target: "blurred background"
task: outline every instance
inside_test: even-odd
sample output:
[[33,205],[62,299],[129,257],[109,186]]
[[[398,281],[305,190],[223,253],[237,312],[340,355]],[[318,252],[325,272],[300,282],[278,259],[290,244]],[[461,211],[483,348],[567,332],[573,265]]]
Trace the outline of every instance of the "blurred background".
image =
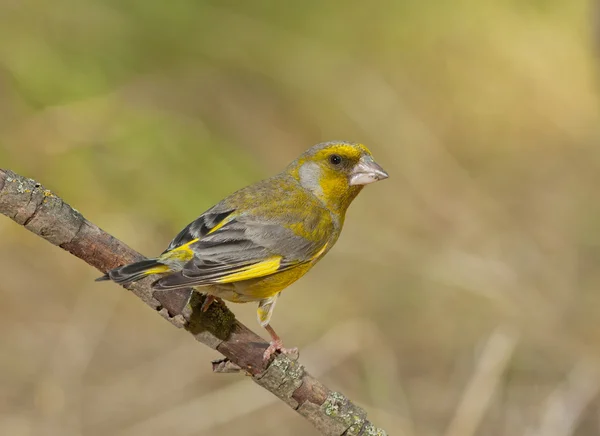
[[[284,293],[272,321],[289,346],[300,346],[302,361],[331,388],[341,391],[367,410],[373,422],[395,435],[418,436],[524,435],[529,436],[600,435],[600,204],[600,125],[595,4],[580,0],[420,0],[327,2],[98,0],[3,0],[0,4],[0,166],[41,181],[98,225],[146,255],[159,254],[181,228],[230,192],[276,172],[312,144],[335,138],[366,143],[391,176],[386,182],[369,186],[352,206],[339,244],[310,274]],[[99,272],[6,219],[0,217],[0,434],[10,436],[315,435],[308,423],[244,376],[212,374],[209,361],[219,355],[174,328],[117,285],[93,283]],[[265,337],[255,320],[255,304],[231,307],[241,320]]]

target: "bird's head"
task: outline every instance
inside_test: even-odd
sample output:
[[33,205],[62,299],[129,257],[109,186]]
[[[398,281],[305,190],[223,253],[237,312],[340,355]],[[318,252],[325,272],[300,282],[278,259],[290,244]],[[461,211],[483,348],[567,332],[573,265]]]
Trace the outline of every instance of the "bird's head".
[[289,171],[303,187],[315,195],[331,210],[343,214],[352,201],[365,185],[388,178],[388,174],[374,160],[370,151],[364,145],[360,144],[338,141],[317,144],[304,153],[290,165]]

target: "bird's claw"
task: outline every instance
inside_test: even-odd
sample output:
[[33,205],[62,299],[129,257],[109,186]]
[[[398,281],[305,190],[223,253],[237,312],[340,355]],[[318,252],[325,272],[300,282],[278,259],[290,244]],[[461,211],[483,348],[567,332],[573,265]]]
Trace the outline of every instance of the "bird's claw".
[[287,355],[294,360],[297,360],[299,355],[299,351],[297,347],[291,348],[284,348],[281,340],[270,341],[270,344],[263,354],[263,360],[266,362],[278,351],[283,354]]
[[214,301],[221,302],[223,301],[218,297],[212,296],[214,295],[207,294],[200,308],[201,312],[206,312]]

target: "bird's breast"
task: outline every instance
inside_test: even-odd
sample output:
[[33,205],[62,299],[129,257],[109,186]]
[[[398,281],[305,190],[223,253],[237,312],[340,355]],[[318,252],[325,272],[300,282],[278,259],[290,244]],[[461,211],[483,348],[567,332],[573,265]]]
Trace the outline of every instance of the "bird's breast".
[[294,267],[288,270],[260,278],[242,281],[225,285],[211,286],[210,289],[203,289],[203,291],[208,290],[211,294],[232,302],[247,302],[260,300],[274,296],[289,286],[300,278],[310,270],[315,262],[311,262]]

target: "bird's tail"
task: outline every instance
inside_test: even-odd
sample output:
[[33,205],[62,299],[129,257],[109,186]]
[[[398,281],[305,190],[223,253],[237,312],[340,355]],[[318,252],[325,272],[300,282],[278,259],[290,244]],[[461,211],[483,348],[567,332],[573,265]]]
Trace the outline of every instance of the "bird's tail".
[[158,259],[146,259],[141,261],[119,267],[109,271],[103,276],[95,280],[100,281],[111,280],[119,284],[125,284],[137,281],[147,276],[147,275],[164,273],[170,271],[170,268],[166,265],[158,261]]

